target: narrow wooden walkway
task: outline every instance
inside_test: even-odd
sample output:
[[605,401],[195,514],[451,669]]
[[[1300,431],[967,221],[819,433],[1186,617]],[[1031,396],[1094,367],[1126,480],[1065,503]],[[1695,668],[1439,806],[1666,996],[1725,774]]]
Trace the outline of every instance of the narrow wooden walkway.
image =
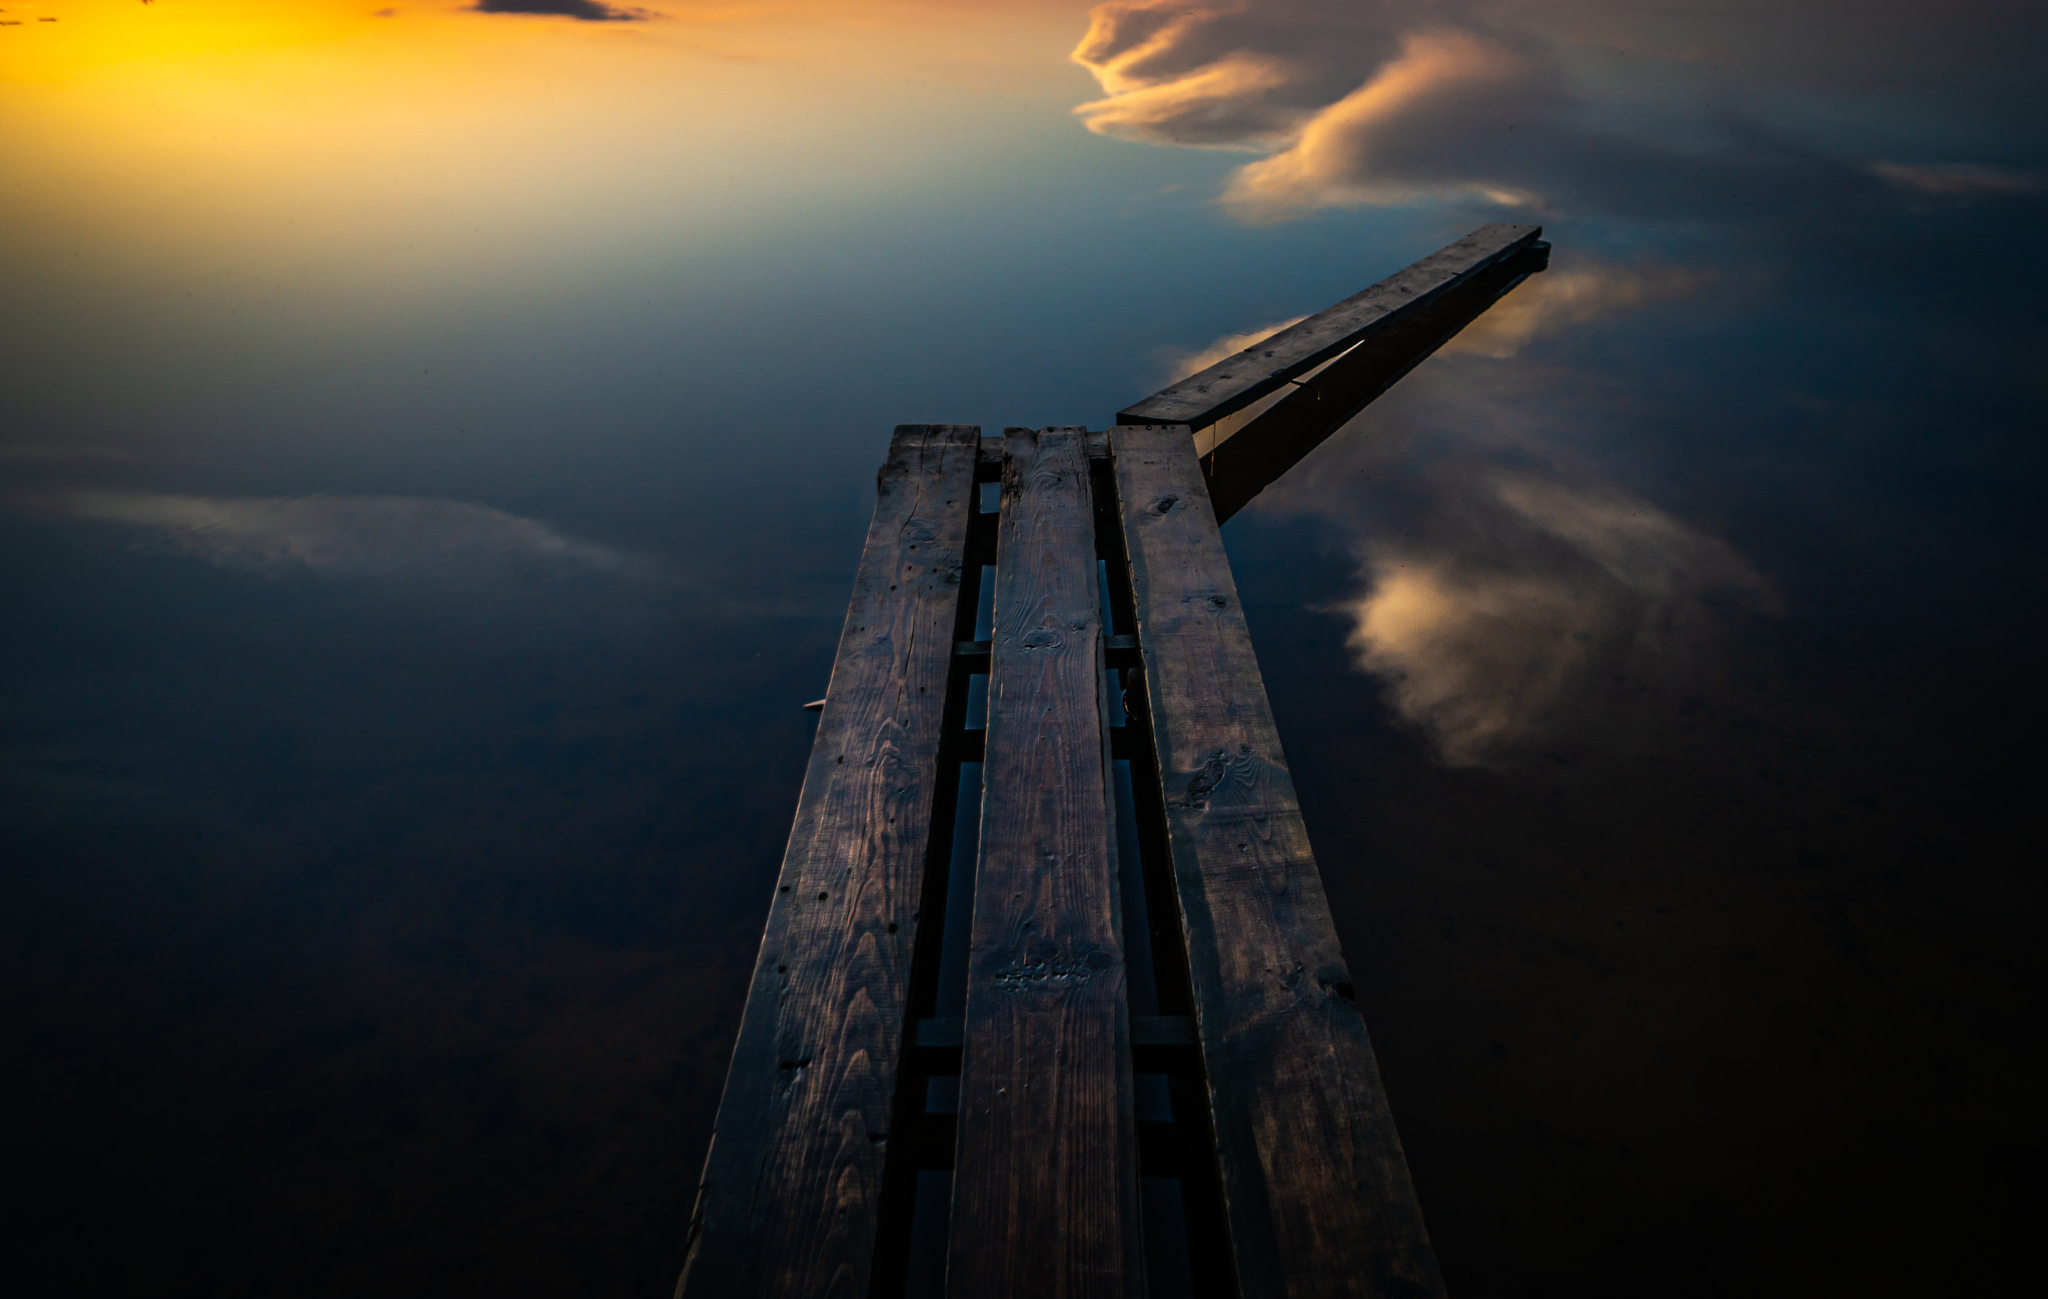
[[1296,388],[1227,442],[1236,478],[1198,454],[1189,422],[1007,431],[999,440],[962,425],[901,425],[894,436],[699,1191],[679,1296],[1384,1296],[1442,1296],[1440,1277],[1329,910],[1219,532],[1219,515],[1240,506],[1543,261],[1535,227],[1494,226],[1140,406],[1211,424],[1290,385]]

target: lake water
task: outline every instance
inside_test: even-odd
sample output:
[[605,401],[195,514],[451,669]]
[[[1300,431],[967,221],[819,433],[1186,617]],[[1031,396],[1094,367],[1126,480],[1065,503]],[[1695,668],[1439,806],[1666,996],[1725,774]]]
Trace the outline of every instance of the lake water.
[[1490,219],[1542,223],[1553,263],[1225,527],[1267,684],[1445,1278],[1455,1296],[2007,1293],[2030,1271],[2043,1131],[2041,815],[2044,332],[2048,24],[2036,6],[1867,4],[1126,3],[662,4],[7,0],[0,42],[0,1000],[17,1264],[26,1292],[667,1294],[798,785],[890,427],[899,422],[1102,425],[1217,346],[1324,307]]

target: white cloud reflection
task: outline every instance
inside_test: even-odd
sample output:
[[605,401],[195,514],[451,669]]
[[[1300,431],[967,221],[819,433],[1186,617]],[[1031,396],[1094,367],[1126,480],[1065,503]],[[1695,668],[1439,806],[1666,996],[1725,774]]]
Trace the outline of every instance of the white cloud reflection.
[[449,586],[527,576],[638,575],[652,571],[646,558],[566,535],[545,522],[466,502],[426,497],[314,495],[295,497],[223,497],[100,490],[62,494],[48,503],[61,515],[133,528],[161,544],[225,568],[268,574],[302,571],[333,577],[391,579]]
[[1348,643],[1360,668],[1383,679],[1396,712],[1427,735],[1450,765],[1488,765],[1524,744],[1612,724],[1595,697],[1616,684],[1641,692],[1684,677],[1719,622],[1710,600],[1721,592],[1768,604],[1769,586],[1731,547],[1637,498],[1613,488],[1569,487],[1528,477],[1501,475],[1456,507],[1467,523],[1464,545],[1366,543],[1369,591],[1346,608],[1354,624]]
[[1262,497],[1253,509],[1266,514],[1314,514],[1349,535],[1363,575],[1362,594],[1341,604],[1355,665],[1383,682],[1387,703],[1451,765],[1499,765],[1534,747],[1582,743],[1625,748],[1720,661],[1735,610],[1771,609],[1775,599],[1767,582],[1726,542],[1613,481],[1576,447],[1620,437],[1644,417],[1628,395],[1592,375],[1558,366],[1559,353],[1524,357],[1531,343],[1678,299],[1734,287],[1700,271],[1660,263],[1618,264],[1563,253],[1555,269],[1527,281]]

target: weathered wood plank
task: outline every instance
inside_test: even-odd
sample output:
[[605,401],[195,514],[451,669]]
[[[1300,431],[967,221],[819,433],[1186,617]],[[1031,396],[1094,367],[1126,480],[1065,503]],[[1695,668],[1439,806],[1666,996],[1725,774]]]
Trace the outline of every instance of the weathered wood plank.
[[961,566],[979,444],[974,426],[899,426],[878,479],[878,498],[733,1056],[697,1203],[679,1296],[861,1296],[868,1290],[879,1191],[906,1024],[906,996],[922,894],[936,766],[960,594]]
[[1391,319],[1367,340],[1293,388],[1288,394],[1202,457],[1212,506],[1220,525],[1358,415],[1367,406],[1530,275],[1546,267],[1548,246],[1540,243],[1522,249],[1411,310]]
[[1015,430],[1006,436],[980,862],[972,930],[948,1291],[962,1296],[1094,1297],[1142,1294],[1131,1066],[1105,720],[1107,707],[1085,431],[1077,429]]
[[1116,417],[1121,425],[1180,424],[1201,428],[1243,408],[1482,271],[1536,241],[1541,227],[1491,223],[1365,290],[1125,409]]
[[[1137,1016],[1130,1019],[1130,1038],[1133,1046],[1179,1046],[1196,1044],[1192,1019],[1178,1016]],[[928,1018],[917,1021],[915,1043],[921,1049],[940,1050],[961,1048],[965,1021],[957,1018]]]
[[1328,908],[1189,432],[1185,427],[1113,429],[1112,443],[1171,848],[1240,1288],[1244,1298],[1442,1295],[1442,1285]]

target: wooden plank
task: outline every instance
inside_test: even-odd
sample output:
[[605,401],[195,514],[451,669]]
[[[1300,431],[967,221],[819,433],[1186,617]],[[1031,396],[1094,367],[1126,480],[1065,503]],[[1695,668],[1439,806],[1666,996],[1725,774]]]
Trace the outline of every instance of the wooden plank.
[[[1179,1046],[1196,1044],[1193,1022],[1190,1018],[1177,1016],[1137,1016],[1130,1019],[1130,1036],[1133,1046]],[[929,1018],[917,1020],[915,1043],[918,1048],[933,1050],[959,1049],[963,1044],[964,1020],[955,1018]]]
[[906,1027],[906,997],[921,902],[942,718],[952,657],[979,430],[971,426],[898,426],[878,479],[878,498],[733,1056],[697,1203],[678,1296],[861,1296],[868,1289],[878,1196]]
[[1482,271],[1536,241],[1542,231],[1537,226],[1491,223],[1365,290],[1125,409],[1117,416],[1119,425],[1183,424],[1202,428],[1247,406]]
[[1360,413],[1363,409],[1530,275],[1547,267],[1548,245],[1538,242],[1470,277],[1427,302],[1390,320],[1367,340],[1294,387],[1291,392],[1214,448],[1202,461],[1217,521],[1220,525]]
[[1106,722],[1107,706],[1085,430],[1014,430],[1006,435],[980,857],[972,931],[948,1291],[962,1296],[1094,1297],[1142,1294],[1136,1141]]
[[1443,1295],[1442,1284],[1329,911],[1189,432],[1185,427],[1113,429],[1114,461],[1176,881],[1240,1290],[1244,1298]]

